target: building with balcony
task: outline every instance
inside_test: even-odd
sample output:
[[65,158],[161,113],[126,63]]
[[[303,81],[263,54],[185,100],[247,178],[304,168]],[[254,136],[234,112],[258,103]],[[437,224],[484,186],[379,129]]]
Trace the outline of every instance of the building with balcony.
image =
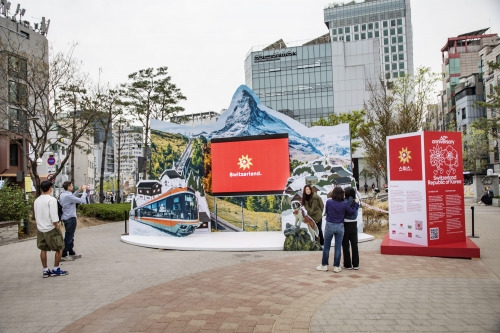
[[48,42],[46,34],[48,28],[43,17],[41,26],[38,22],[33,26],[30,22],[24,19],[25,10],[18,5],[16,10],[9,1],[1,1],[0,6],[0,180],[9,180],[23,185],[25,175],[29,174],[29,156],[31,156],[29,148],[30,133],[33,133],[32,122],[33,116],[39,112],[33,102],[33,97],[28,87],[29,74],[32,70],[31,66],[36,63],[43,64],[48,68]]
[[[480,74],[477,80],[482,81],[482,68],[484,68],[484,60],[480,56],[480,51],[485,48],[498,44],[498,34],[486,34],[488,28],[462,34],[455,37],[448,38],[446,44],[441,48],[442,58],[442,69],[443,75],[442,98],[441,103],[445,118],[446,129],[453,131],[460,131],[459,122],[458,109],[456,103],[456,87],[459,85],[461,77],[466,78],[473,74]],[[484,99],[484,96],[480,96],[479,100]],[[462,117],[463,113],[459,116]]]

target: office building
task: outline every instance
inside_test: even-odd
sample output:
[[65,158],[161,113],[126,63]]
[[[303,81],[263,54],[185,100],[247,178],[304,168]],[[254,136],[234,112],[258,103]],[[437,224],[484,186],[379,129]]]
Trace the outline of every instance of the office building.
[[247,55],[245,61],[245,83],[253,89],[264,105],[288,115],[306,125],[310,124],[333,113],[338,114],[363,109],[363,102],[370,97],[368,82],[378,82],[382,79],[388,81],[404,75],[413,75],[413,45],[410,0],[367,0],[360,3],[352,2],[345,4],[334,3],[324,9],[324,21],[328,29],[328,33],[311,41],[294,46],[281,40],[265,47],[254,47]]
[[324,20],[330,32],[332,49],[334,112],[341,113],[363,109],[363,101],[369,99],[370,95],[367,82],[377,82],[381,79],[389,80],[397,78],[403,75],[413,75],[413,45],[410,0],[367,0],[358,4],[353,1],[346,4],[333,4],[324,9]]
[[327,118],[329,114],[333,112],[332,66],[330,36],[327,34],[313,40],[293,46],[281,40],[265,47],[254,47],[247,55],[245,61],[245,84],[253,90],[265,106],[285,114],[294,119],[306,125],[310,125],[321,118]]

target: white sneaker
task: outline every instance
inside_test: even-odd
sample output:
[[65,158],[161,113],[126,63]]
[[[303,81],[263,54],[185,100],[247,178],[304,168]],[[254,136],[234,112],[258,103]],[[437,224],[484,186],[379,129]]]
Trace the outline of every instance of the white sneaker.
[[352,268],[355,270],[356,270],[360,269],[357,267]]
[[326,265],[320,265],[316,267],[316,270],[321,271],[328,271],[328,266]]
[[340,267],[334,267],[334,270],[333,268],[334,273],[338,273],[342,271],[342,268]]

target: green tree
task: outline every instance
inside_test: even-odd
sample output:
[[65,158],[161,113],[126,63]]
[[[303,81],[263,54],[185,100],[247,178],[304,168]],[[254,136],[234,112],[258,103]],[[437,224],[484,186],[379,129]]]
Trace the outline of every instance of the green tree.
[[[167,117],[184,110],[183,108],[176,105],[181,99],[186,99],[181,93],[179,89],[171,82],[171,78],[168,74],[168,67],[160,67],[156,69],[150,68],[137,71],[128,76],[129,82],[122,85],[124,92],[123,96],[127,99],[126,105],[128,106],[131,115],[143,125],[144,131],[144,142],[143,157],[147,161],[150,136],[150,119],[155,118],[163,120]],[[142,171],[144,180],[148,178],[148,171],[147,169],[148,163],[145,163]]]
[[415,77],[405,76],[391,82],[382,81],[375,83],[369,82],[370,97],[364,104],[366,115],[366,122],[359,128],[359,135],[363,142],[368,169],[378,177],[383,177],[387,183],[386,137],[393,135],[414,132],[422,129],[424,118],[424,112],[435,94],[433,88],[439,79],[439,75],[431,72],[429,68],[418,68]]
[[329,115],[327,119],[322,118],[316,122],[312,123],[313,126],[333,126],[341,124],[349,124],[350,135],[351,139],[351,152],[354,153],[356,149],[360,147],[361,143],[359,140],[359,130],[361,126],[364,122],[365,112],[364,110],[355,110],[347,113],[335,114],[333,113]]
[[484,170],[488,162],[488,154],[490,150],[489,144],[487,139],[488,137],[488,123],[486,118],[482,118],[473,122],[468,132],[464,138],[464,143],[463,164],[465,170],[476,172],[480,172]]

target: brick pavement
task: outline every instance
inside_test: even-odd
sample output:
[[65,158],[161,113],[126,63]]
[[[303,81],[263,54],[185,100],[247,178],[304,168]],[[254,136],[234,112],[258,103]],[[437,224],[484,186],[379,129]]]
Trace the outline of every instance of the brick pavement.
[[[38,253],[34,240],[0,246],[0,254],[5,269],[0,272],[0,332],[297,332],[376,332],[381,331],[500,332],[500,227],[499,208],[475,207],[475,232],[481,236],[474,241],[481,247],[481,259],[456,259],[381,255],[379,249],[380,241],[361,243],[360,271],[318,272],[314,269],[320,261],[320,253],[288,252],[211,252],[167,251],[143,248],[123,244],[118,239],[123,228],[121,224],[111,224],[77,231],[77,248],[81,249],[82,259],[63,264],[71,273],[65,277],[42,279]],[[466,208],[467,228],[470,233],[470,202]]]

